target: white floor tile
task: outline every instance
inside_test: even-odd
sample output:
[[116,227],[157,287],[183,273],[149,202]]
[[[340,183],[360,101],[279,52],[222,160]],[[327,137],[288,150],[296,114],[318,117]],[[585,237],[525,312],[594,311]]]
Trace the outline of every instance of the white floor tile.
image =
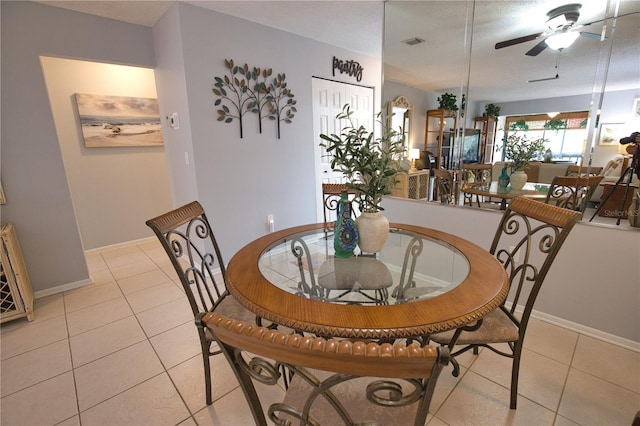
[[66,372],[71,371],[72,367],[68,340],[65,339],[33,350],[2,361],[2,369],[1,396],[3,397]]
[[529,425],[536,426],[553,424],[555,413],[522,397],[518,398],[518,408],[514,410],[509,409],[509,390],[478,375],[469,370],[434,416],[450,425]]
[[[158,241],[151,239],[134,245],[87,254],[91,275],[98,282],[82,288],[36,300],[34,323],[21,319],[2,324],[0,331],[2,409],[0,419],[1,425],[137,425],[250,425],[254,423],[236,379],[222,354],[211,357],[214,404],[205,406],[202,356],[191,310],[179,281]],[[520,375],[518,410],[509,410],[509,395],[511,360],[482,349],[479,356],[468,352],[459,357],[461,376],[454,379],[448,366],[441,372],[427,422],[428,426],[495,425],[629,426],[640,405],[640,354],[580,334],[533,318],[528,330]],[[275,387],[266,387],[266,394],[258,392],[270,402],[282,397]],[[287,273],[296,266],[286,261],[278,268]],[[271,263],[283,262],[275,256]]]
[[116,282],[108,282],[110,283],[99,284],[95,284],[68,292],[65,292],[64,299],[66,312],[68,313],[104,302],[113,299],[124,296],[121,291]]
[[551,324],[537,319],[533,318],[527,328],[523,347],[568,365],[570,365],[578,339],[578,333]]
[[8,396],[1,399],[0,421],[2,425],[22,426],[47,425],[54,425],[72,417],[78,413],[73,375],[70,371]]
[[595,376],[611,382],[637,393],[640,393],[640,354],[587,336],[580,336],[578,343],[578,348],[572,366],[583,371]]
[[133,263],[125,264],[115,268],[111,268],[111,272],[116,280],[120,280],[124,278],[130,277],[146,272],[155,270],[157,266],[154,262],[145,255],[145,258]]
[[75,373],[79,407],[81,412],[165,371],[149,342],[144,341],[78,368]]
[[[518,394],[532,400],[545,407],[555,411],[559,403],[569,367],[564,364],[528,350],[524,348],[522,356],[518,385]],[[510,390],[511,384],[512,359],[494,353],[489,350],[485,350],[471,368],[472,371]]]
[[0,350],[1,358],[5,359],[68,338],[65,316],[59,316],[48,320],[28,322],[26,319],[16,320],[2,325],[0,337]]
[[150,338],[151,343],[156,351],[165,368],[169,369],[201,353],[201,347],[197,329],[193,321],[189,322]]
[[149,288],[159,284],[171,282],[171,279],[161,270],[154,266],[154,269],[132,276],[120,279],[117,280],[118,284],[125,295],[129,294]]
[[186,297],[182,297],[168,303],[160,305],[137,314],[138,319],[147,336],[151,337],[171,329],[188,322],[195,328],[194,322],[194,317],[192,310]]
[[120,297],[72,312],[67,315],[67,323],[70,336],[74,336],[99,327],[133,315],[133,313],[124,297]]
[[98,271],[94,272],[90,272],[90,277],[94,285],[95,284],[104,284],[116,281],[111,272],[111,271],[107,269],[107,270]]
[[40,298],[35,300],[34,305],[34,317],[39,321],[44,321],[56,317],[65,315],[65,308],[62,294],[55,294],[50,296]]
[[175,300],[184,297],[184,293],[179,290],[175,284],[171,283],[163,283],[150,288],[127,295],[125,295],[131,307],[136,314],[144,311]]
[[[197,412],[206,406],[205,396],[205,392],[203,363],[201,354],[170,369],[169,373],[178,390],[185,401],[191,412]],[[239,386],[235,377],[224,356],[222,354],[211,357],[212,396],[214,401],[225,395],[232,390]]]
[[612,426],[617,425],[626,426],[630,425],[636,412],[640,409],[640,395],[636,393],[576,369],[572,368],[569,374],[565,390],[557,413],[581,425],[605,425]]
[[147,338],[144,334],[135,317],[128,317],[78,335],[70,337],[72,357],[74,367],[78,367],[85,364],[140,342]]
[[188,419],[190,414],[166,374],[161,374],[130,389],[80,414],[83,426],[102,426],[106,424],[115,425],[133,425],[174,426]]

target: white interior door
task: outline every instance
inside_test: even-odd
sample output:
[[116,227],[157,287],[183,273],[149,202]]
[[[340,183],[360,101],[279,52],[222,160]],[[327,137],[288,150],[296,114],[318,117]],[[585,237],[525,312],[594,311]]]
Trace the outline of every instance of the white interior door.
[[373,87],[367,87],[338,82],[319,78],[313,78],[312,86],[313,92],[314,142],[316,181],[317,218],[319,222],[323,220],[322,183],[342,183],[346,181],[343,174],[332,170],[330,164],[331,158],[320,144],[322,140],[319,134],[340,134],[342,128],[347,124],[345,120],[339,120],[335,118],[342,110],[344,105],[348,103],[353,113],[352,119],[355,126],[363,125],[372,132],[374,126],[374,91]]

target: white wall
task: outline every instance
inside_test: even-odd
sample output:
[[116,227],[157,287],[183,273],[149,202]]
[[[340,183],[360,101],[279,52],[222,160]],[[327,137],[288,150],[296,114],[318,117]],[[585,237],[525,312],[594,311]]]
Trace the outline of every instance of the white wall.
[[[576,324],[595,329],[628,340],[628,345],[638,350],[640,341],[640,231],[597,226],[580,222],[574,228],[561,249],[547,276],[536,303],[535,310]],[[383,200],[384,212],[391,222],[415,224],[451,233],[469,240],[488,250],[502,214],[498,211],[484,210],[388,197]]]
[[[315,192],[312,81],[313,76],[355,83],[355,78],[344,75],[332,76],[332,57],[357,60],[365,68],[361,84],[375,87],[376,111],[380,104],[381,58],[374,58],[188,4],[179,3],[153,28],[156,48],[158,93],[164,111],[177,111],[181,118],[181,129],[174,132],[167,130],[169,144],[176,147],[170,160],[177,200],[183,191],[199,198],[211,220],[226,261],[242,246],[267,232],[266,216],[270,213],[274,215],[276,230],[316,220],[316,201]],[[257,115],[245,114],[244,136],[241,140],[237,119],[229,124],[217,121],[216,97],[212,92],[214,78],[227,75],[224,59],[233,59],[236,64],[273,69],[273,73],[284,73],[297,102],[297,111],[291,124],[281,123],[281,138],[277,139],[275,122],[263,120],[263,134],[258,133]],[[184,163],[184,151],[193,153],[189,166]],[[332,3],[326,7],[336,7],[339,14],[339,4]]]
[[2,220],[14,223],[34,291],[86,282],[89,277],[57,136],[39,57],[45,55],[151,67],[155,66],[150,29],[31,2],[10,2],[0,1],[2,55],[1,68],[1,138],[2,142],[1,177],[8,203],[2,207]]
[[69,185],[84,248],[88,250],[148,237],[148,230],[144,221],[172,209],[164,149],[159,147],[85,148],[73,98],[75,93],[152,98],[157,98],[153,69],[47,57],[43,57],[42,62],[50,101]]

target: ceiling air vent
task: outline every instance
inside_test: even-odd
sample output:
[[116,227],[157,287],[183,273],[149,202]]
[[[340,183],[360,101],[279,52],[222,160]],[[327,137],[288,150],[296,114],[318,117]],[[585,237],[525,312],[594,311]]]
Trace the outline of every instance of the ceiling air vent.
[[410,46],[412,46],[426,42],[423,39],[416,37],[402,41],[404,43]]

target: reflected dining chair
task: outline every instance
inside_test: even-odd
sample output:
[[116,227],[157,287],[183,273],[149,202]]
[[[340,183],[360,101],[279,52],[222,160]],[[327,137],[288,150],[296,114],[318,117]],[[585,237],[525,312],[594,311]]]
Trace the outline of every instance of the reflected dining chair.
[[[492,179],[492,164],[481,164],[463,164],[462,170],[464,183],[469,183],[473,182],[474,184],[490,186]],[[474,194],[470,194],[464,193],[464,204],[469,204],[469,207],[473,205]],[[481,208],[481,198],[485,201],[483,196],[479,195],[475,195],[477,206]]]
[[[337,340],[287,333],[228,318],[215,312],[199,315],[200,322],[218,342],[237,378],[249,405],[256,425],[266,425],[265,407],[268,419],[275,424],[327,425],[345,424],[350,425],[378,424],[383,425],[424,425],[436,383],[441,370],[448,362],[448,348],[436,346],[400,343],[393,344],[345,340]],[[254,380],[261,384],[274,385],[291,378],[282,401],[264,407],[254,386]],[[283,366],[288,378],[282,378]],[[269,394],[269,403],[274,400],[273,394]],[[269,392],[260,392],[265,397]]]
[[459,366],[455,357],[471,349],[477,355],[479,347],[484,347],[498,354],[512,359],[510,409],[516,409],[519,369],[526,330],[537,297],[548,271],[571,230],[582,217],[582,213],[554,206],[522,197],[517,197],[508,207],[504,214],[494,237],[490,251],[505,268],[510,278],[510,286],[509,295],[503,304],[476,323],[453,330],[428,336],[433,341],[448,347],[451,352],[454,376],[459,376]]
[[[225,265],[222,259],[218,245],[209,222],[202,207],[196,200],[145,222],[154,232],[168,256],[181,283],[187,297],[195,318],[198,314],[215,311],[234,318],[250,321],[257,321],[256,316],[244,308],[230,295],[225,284]],[[213,349],[214,340],[205,327],[197,327],[203,356],[206,402],[209,406],[212,402],[210,366],[210,357],[221,353],[219,349]]]
[[545,203],[555,205],[564,208],[578,211],[584,213],[590,200],[598,185],[605,176],[597,175],[591,176],[557,176],[553,179],[548,191]]
[[437,194],[440,199],[441,203],[446,204],[456,204],[455,199],[454,190],[454,186],[453,177],[450,171],[442,169],[434,169],[434,178]]
[[602,174],[603,167],[585,166],[573,165],[569,165],[565,173],[565,176],[585,176],[587,175],[592,176],[596,176]]

